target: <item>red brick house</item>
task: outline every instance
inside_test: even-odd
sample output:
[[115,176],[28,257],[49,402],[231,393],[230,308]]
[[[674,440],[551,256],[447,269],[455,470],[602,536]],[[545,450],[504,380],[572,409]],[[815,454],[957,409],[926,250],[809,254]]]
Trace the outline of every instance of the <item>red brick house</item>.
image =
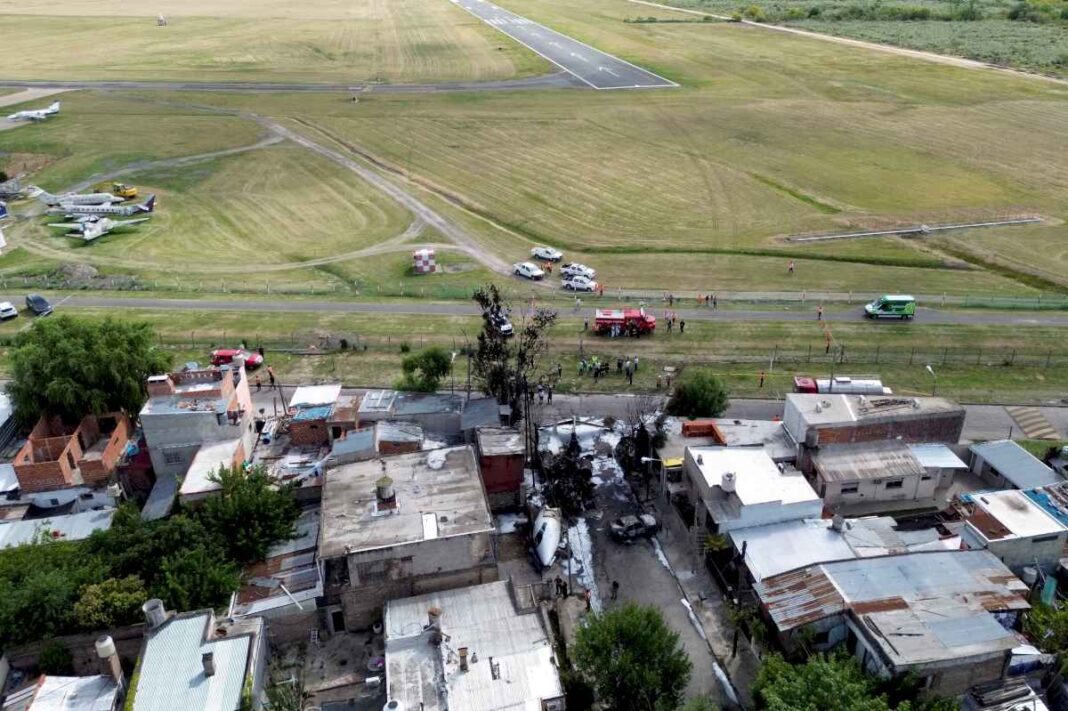
[[24,445],[15,456],[13,466],[22,491],[29,493],[59,489],[75,486],[91,486],[104,484],[114,471],[130,438],[131,426],[129,419],[121,411],[99,416],[87,416],[74,428],[65,426],[58,417],[41,417]]
[[516,509],[520,506],[524,472],[525,447],[522,434],[516,428],[492,427],[484,427],[476,429],[476,439],[479,457],[479,468],[491,509],[494,513],[504,510]]

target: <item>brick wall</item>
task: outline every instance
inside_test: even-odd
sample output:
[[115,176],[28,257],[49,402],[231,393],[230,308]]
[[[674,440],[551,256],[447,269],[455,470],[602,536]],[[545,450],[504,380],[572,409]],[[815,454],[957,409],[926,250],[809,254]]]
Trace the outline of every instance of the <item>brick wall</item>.
[[326,444],[329,440],[329,429],[324,420],[311,420],[307,421],[291,421],[289,431],[291,442],[295,445],[303,446],[308,445],[321,445]]
[[[130,439],[131,425],[127,417],[119,412],[108,416],[115,419],[115,427],[109,436],[108,443],[99,460],[83,460],[78,463],[84,482],[88,485],[96,485],[105,483],[110,477],[114,471],[117,463]],[[93,425],[99,437],[98,421],[94,419]]]
[[379,440],[378,445],[378,453],[383,456],[388,456],[398,454],[417,452],[421,450],[421,442],[394,442],[383,440]]
[[491,494],[503,492],[518,492],[523,482],[523,462],[524,456],[520,454],[513,454],[509,455],[483,456],[480,459],[480,471],[487,494]]

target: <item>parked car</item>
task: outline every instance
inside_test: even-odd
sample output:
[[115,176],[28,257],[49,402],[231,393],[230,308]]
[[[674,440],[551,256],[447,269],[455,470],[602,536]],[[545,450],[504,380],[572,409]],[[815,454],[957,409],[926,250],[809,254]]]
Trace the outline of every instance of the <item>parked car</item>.
[[28,309],[38,316],[47,316],[53,312],[53,307],[49,301],[44,297],[38,294],[31,294],[26,297],[26,305]]
[[916,301],[912,295],[884,295],[863,306],[866,316],[873,319],[880,318],[898,318],[904,320],[912,319],[916,312]]
[[491,322],[503,336],[508,337],[514,335],[514,329],[506,313],[497,309],[489,317]]
[[541,280],[544,276],[544,271],[531,262],[523,262],[513,265],[513,273],[518,276],[533,280]]
[[0,321],[7,320],[13,318],[17,318],[19,314],[15,306],[10,302],[0,302]]
[[251,352],[241,349],[218,349],[211,352],[211,364],[214,366],[227,365],[232,363],[235,357],[239,355],[244,355],[246,369],[255,369],[263,364],[263,357],[257,352]]
[[547,261],[560,261],[563,257],[563,253],[556,249],[545,246],[539,246],[531,249],[531,255],[536,259]]
[[584,276],[574,276],[570,277],[565,277],[562,282],[562,288],[575,291],[595,292],[598,288],[597,282]]
[[660,523],[650,514],[624,516],[617,519],[610,524],[610,534],[613,539],[622,542],[631,542],[640,538],[653,537],[660,529]]
[[595,270],[581,263],[569,263],[563,265],[560,270],[561,275],[564,277],[581,276],[591,280],[595,278],[596,274]]

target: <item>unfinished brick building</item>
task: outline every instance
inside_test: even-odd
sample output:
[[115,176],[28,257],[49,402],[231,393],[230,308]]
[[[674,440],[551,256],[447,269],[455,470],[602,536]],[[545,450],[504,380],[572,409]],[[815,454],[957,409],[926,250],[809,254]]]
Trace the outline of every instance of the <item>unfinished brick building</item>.
[[104,484],[112,474],[130,438],[131,424],[123,413],[117,412],[99,416],[86,415],[76,427],[65,426],[58,417],[41,417],[26,442],[16,455],[13,465],[22,492],[32,493],[76,486],[91,486]]

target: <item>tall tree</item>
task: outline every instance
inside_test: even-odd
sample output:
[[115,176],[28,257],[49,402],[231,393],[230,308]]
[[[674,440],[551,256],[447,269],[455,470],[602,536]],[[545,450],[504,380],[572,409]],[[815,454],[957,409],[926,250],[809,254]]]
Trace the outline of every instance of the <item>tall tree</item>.
[[148,597],[143,583],[136,575],[123,578],[109,578],[100,583],[89,584],[83,588],[73,610],[75,624],[82,629],[97,630],[105,629],[137,621],[141,606]]
[[478,337],[478,345],[472,364],[473,372],[483,392],[497,399],[498,403],[510,406],[513,423],[523,417],[523,402],[535,384],[534,377],[542,358],[548,352],[548,332],[556,320],[557,312],[546,309],[537,309],[523,321],[522,327],[516,330],[514,336],[507,336],[501,332],[500,319],[510,313],[496,286],[491,284],[475,292],[473,298],[482,311],[483,325]]
[[672,415],[694,418],[699,417],[719,417],[725,412],[729,403],[728,389],[721,379],[710,370],[699,368],[695,369],[687,369],[677,383],[666,407],[667,412]]
[[544,492],[549,505],[560,508],[564,514],[569,516],[580,514],[594,497],[594,486],[592,480],[592,469],[589,462],[582,457],[582,449],[574,430],[568,444],[563,451],[546,462],[543,473],[545,481]]
[[402,362],[403,377],[398,384],[399,389],[426,392],[433,392],[437,389],[442,379],[451,372],[452,362],[450,354],[441,347],[434,346],[405,357]]
[[575,666],[590,679],[601,704],[616,711],[673,711],[680,703],[693,666],[679,642],[679,636],[666,625],[659,611],[655,607],[628,604],[587,618],[586,624],[579,628],[570,654]]
[[11,356],[11,379],[7,391],[23,424],[31,424],[43,413],[60,416],[65,422],[74,423],[86,414],[120,410],[137,414],[146,399],[145,381],[148,376],[168,371],[171,359],[169,355],[153,347],[153,334],[148,324],[107,318],[100,322],[60,316],[36,321],[32,328],[18,335]]
[[292,485],[277,486],[263,465],[257,465],[245,470],[240,467],[223,467],[209,478],[222,486],[218,494],[209,497],[195,513],[205,526],[219,534],[230,559],[244,564],[265,559],[269,546],[294,536],[294,523],[301,512],[294,498]]

